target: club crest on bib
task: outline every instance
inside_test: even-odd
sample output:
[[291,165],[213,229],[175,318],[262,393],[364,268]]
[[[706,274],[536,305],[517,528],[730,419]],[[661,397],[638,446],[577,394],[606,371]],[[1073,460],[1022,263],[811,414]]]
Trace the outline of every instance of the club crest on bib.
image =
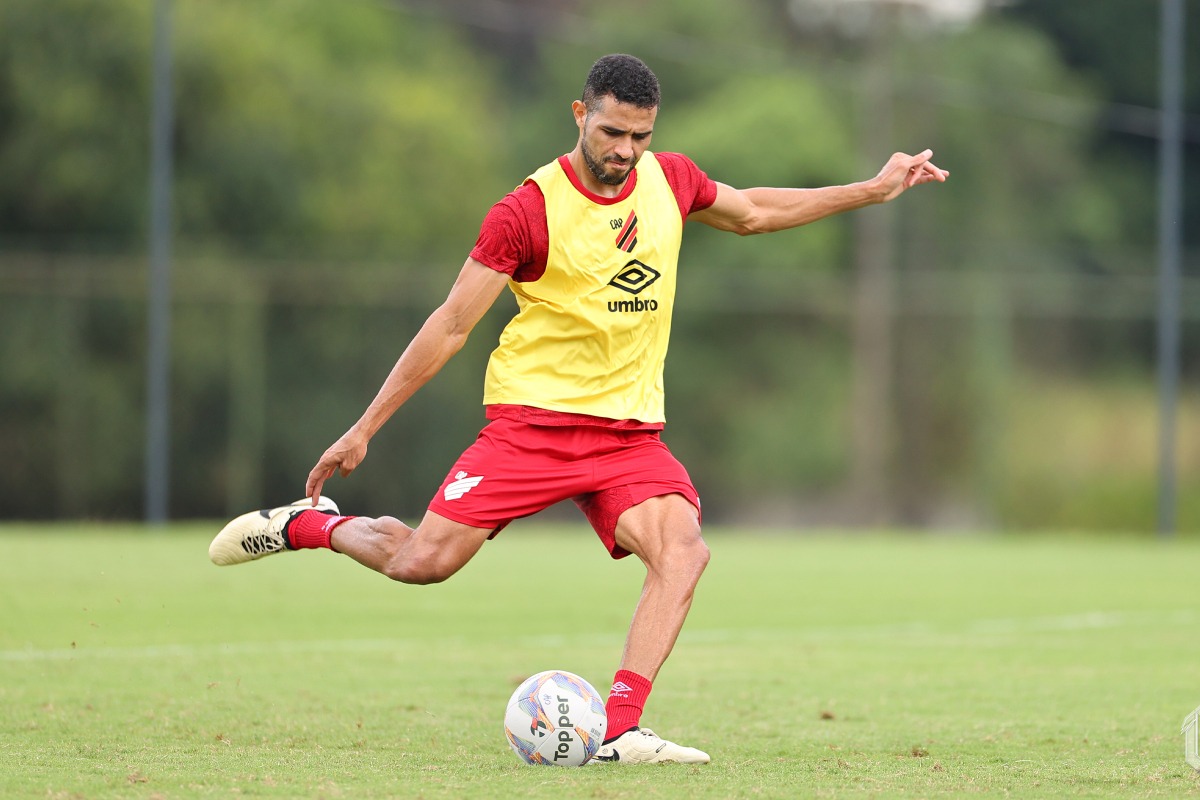
[[631,253],[637,244],[638,224],[638,218],[634,211],[623,223],[616,238],[615,242],[618,249]]

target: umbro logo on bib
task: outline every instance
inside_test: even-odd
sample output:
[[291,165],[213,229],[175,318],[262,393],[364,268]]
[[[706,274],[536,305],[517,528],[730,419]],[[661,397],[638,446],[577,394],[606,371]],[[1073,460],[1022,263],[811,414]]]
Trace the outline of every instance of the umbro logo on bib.
[[[636,296],[656,281],[661,275],[658,271],[635,259],[628,262],[608,284]],[[653,298],[646,300],[636,297],[632,300],[608,301],[607,307],[610,312],[636,312],[657,311],[659,302]]]
[[480,483],[485,476],[470,476],[464,471],[460,471],[454,475],[455,480],[448,484],[444,491],[444,499],[448,501],[459,499]]
[[609,281],[610,285],[632,294],[638,294],[655,282],[661,275],[658,271],[636,259],[630,261]]

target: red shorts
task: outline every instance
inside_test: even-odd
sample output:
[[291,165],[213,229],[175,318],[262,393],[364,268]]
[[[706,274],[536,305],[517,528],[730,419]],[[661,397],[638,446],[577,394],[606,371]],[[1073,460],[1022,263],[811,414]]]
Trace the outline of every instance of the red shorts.
[[614,559],[630,554],[614,542],[617,520],[624,511],[652,497],[675,493],[681,494],[699,510],[700,500],[687,472],[653,430],[620,430],[591,426],[539,426],[499,418],[490,422],[456,463],[429,505],[429,510],[454,521],[475,527],[493,529],[493,536],[513,520],[532,515],[560,501],[571,498],[583,512]]

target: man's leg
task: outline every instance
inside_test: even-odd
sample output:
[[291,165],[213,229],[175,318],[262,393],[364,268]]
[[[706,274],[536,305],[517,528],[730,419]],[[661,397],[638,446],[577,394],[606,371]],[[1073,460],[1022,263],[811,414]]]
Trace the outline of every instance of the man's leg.
[[709,560],[709,550],[701,536],[697,509],[680,494],[671,494],[651,498],[625,511],[617,522],[615,539],[617,544],[640,558],[648,571],[627,637],[621,667],[653,681],[672,649],[691,606],[695,588]]
[[242,563],[284,551],[313,548],[329,548],[346,554],[360,563],[398,581],[417,584],[435,583],[446,579],[469,561],[494,529],[474,527],[456,522],[430,511],[416,530],[391,517],[372,518],[340,516],[336,505],[327,498],[321,498],[315,510],[306,499],[290,505],[243,514],[229,523],[215,537],[209,549],[210,558],[219,565]]
[[368,518],[355,517],[337,526],[332,532],[331,548],[394,580],[410,584],[428,584],[443,581],[455,573],[477,553],[492,532],[492,528],[477,528],[453,521],[428,510],[418,528],[411,528],[393,517]]
[[673,648],[692,603],[695,588],[709,560],[709,551],[701,536],[697,509],[681,494],[669,494],[649,499],[624,511],[617,521],[615,542],[641,559],[648,573],[628,633],[622,660],[606,705],[610,721],[606,741],[598,753],[597,760],[630,763],[708,763],[707,753],[665,741],[651,731],[639,729],[640,717],[654,679]]

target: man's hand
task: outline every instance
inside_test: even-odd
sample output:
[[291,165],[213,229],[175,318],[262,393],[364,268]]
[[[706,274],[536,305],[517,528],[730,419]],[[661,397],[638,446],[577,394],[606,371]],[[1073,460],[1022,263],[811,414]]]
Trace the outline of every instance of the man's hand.
[[944,182],[949,175],[949,171],[940,169],[930,162],[932,150],[927,149],[914,156],[903,153],[895,153],[884,166],[878,175],[872,181],[880,198],[880,202],[890,201],[911,187],[930,182]]
[[313,507],[317,504],[324,482],[336,472],[340,472],[342,478],[347,476],[365,459],[369,440],[352,429],[344,434],[326,450],[309,474],[306,485],[306,496],[310,497]]

